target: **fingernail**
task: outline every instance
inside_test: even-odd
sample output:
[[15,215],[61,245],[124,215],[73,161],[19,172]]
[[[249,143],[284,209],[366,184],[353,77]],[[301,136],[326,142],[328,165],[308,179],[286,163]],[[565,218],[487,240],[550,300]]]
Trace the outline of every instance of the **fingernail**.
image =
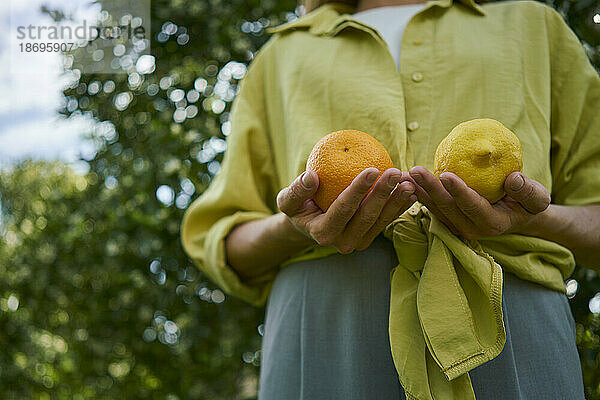
[[419,183],[421,183],[423,178],[422,179],[422,175],[419,173],[413,173],[415,172],[411,173],[411,175],[413,178],[414,179]]
[[450,188],[454,185],[453,184],[452,180],[447,177],[448,176],[443,174],[441,175],[440,176],[440,180],[445,188]]
[[516,178],[513,179],[510,185],[510,188],[514,191],[519,191],[524,186],[525,182],[523,176],[519,174]]
[[388,185],[390,188],[394,188],[399,182],[401,178],[401,177],[393,175],[388,178]]
[[366,178],[368,184],[372,184],[377,180],[379,173],[374,171],[368,173]]
[[303,185],[306,189],[310,189],[314,184],[314,179],[312,175],[313,174],[309,174],[308,171],[306,171],[302,173],[301,177],[301,181]]

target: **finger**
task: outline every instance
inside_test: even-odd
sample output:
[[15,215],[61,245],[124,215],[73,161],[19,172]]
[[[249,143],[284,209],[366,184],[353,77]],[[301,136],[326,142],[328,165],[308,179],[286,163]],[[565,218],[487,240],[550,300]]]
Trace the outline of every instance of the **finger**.
[[525,175],[519,172],[513,172],[506,178],[504,185],[506,193],[512,198],[517,201],[529,212],[535,214],[542,212],[548,207],[551,201],[551,196],[547,189],[540,183],[532,179],[527,178]]
[[303,204],[312,197],[319,187],[318,176],[314,171],[305,171],[298,177],[287,187],[283,189],[278,193],[277,200],[277,205],[282,212],[288,215],[292,215],[302,208]]
[[451,195],[447,191],[439,180],[433,174],[423,167],[418,166],[412,168],[409,172],[418,184],[426,191],[430,198],[435,204],[436,208],[459,230],[464,232],[473,230],[474,226],[470,220],[460,211]]
[[[406,181],[399,184],[389,197],[381,212],[376,225],[382,223],[383,227],[387,226],[386,220],[390,222],[395,219],[407,209],[417,200],[416,195],[414,195],[415,190],[415,186],[411,181]],[[408,206],[405,205],[409,202]]]
[[379,171],[375,168],[367,168],[360,173],[352,182],[335,200],[328,209],[324,216],[323,226],[327,228],[329,235],[341,233],[345,228],[347,224],[359,207],[361,202],[373,184],[377,179],[379,175]]
[[440,180],[445,189],[451,194],[456,204],[460,210],[474,225],[486,227],[494,222],[490,221],[494,215],[495,211],[489,202],[475,191],[466,185],[466,183],[456,175],[448,172],[445,172],[440,175]]
[[418,199],[414,193],[415,186],[409,181],[400,183],[390,196],[379,217],[375,223],[364,235],[356,248],[359,250],[363,250],[368,247],[379,234],[391,223],[409,208]]
[[429,211],[433,214],[443,223],[450,229],[453,234],[458,235],[459,232],[456,228],[450,221],[437,207],[435,203],[424,189],[415,182],[415,194],[420,203],[426,206]]
[[376,183],[373,188],[365,197],[362,201],[357,211],[351,218],[342,234],[342,241],[349,243],[358,243],[363,235],[373,226],[379,217],[390,196],[402,178],[402,172],[394,167],[385,171]]

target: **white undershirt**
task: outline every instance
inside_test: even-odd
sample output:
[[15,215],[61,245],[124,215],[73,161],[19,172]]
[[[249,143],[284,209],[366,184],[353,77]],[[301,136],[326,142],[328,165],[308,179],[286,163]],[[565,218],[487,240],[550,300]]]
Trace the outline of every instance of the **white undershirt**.
[[425,3],[417,4],[381,7],[373,8],[353,14],[354,18],[376,29],[387,43],[390,52],[399,68],[401,47],[401,41],[403,33],[410,19],[425,7]]

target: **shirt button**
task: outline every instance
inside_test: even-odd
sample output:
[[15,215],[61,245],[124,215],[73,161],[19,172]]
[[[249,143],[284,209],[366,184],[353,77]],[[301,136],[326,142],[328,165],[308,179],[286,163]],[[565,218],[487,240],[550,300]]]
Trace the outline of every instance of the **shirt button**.
[[423,79],[423,75],[421,73],[417,72],[416,72],[412,74],[412,80],[415,82],[421,82]]
[[411,121],[407,126],[409,131],[414,131],[418,129],[419,127],[419,123],[416,121]]
[[412,43],[413,45],[418,46],[422,44],[422,41],[420,40],[414,40]]

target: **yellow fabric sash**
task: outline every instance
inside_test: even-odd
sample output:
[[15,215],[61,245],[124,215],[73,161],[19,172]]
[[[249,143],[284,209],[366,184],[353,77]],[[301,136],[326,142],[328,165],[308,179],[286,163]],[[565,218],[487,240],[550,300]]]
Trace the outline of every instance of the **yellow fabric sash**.
[[389,332],[392,355],[402,385],[409,400],[476,400],[468,372],[495,357],[502,351],[506,339],[503,321],[502,304],[503,270],[556,291],[565,292],[564,280],[572,273],[575,263],[572,252],[556,243],[533,237],[511,234],[474,240],[464,240],[456,236],[425,207],[418,202],[386,229],[385,236],[393,241],[400,264],[391,271],[391,290],[389,324]]

